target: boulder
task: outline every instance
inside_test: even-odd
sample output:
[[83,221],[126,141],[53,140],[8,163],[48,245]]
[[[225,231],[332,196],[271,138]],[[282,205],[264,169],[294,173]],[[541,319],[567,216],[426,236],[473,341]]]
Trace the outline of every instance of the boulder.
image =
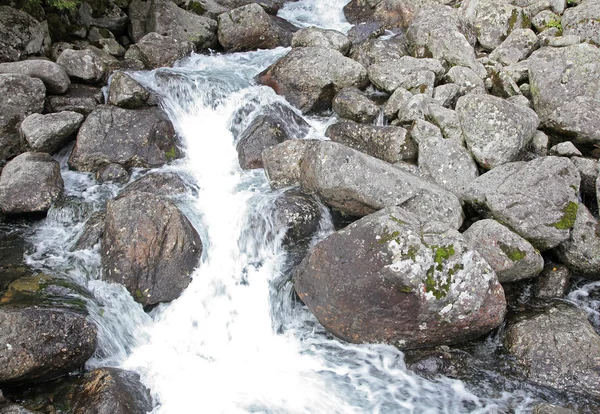
[[72,84],[66,94],[62,95],[49,95],[47,100],[50,111],[54,112],[71,111],[86,115],[92,112],[96,106],[104,103],[104,97],[101,89],[92,86],[80,84]]
[[124,33],[127,27],[128,17],[122,9],[110,0],[99,2],[92,0],[90,1],[83,1],[79,6],[77,10],[74,14],[74,22],[87,28],[94,27],[103,28],[109,30],[118,36]]
[[518,62],[528,57],[533,51],[538,43],[538,39],[535,33],[531,29],[527,28],[528,29],[517,29],[511,32],[509,36],[504,40],[502,44],[495,49],[489,56],[490,59],[501,63],[507,66]]
[[4,405],[0,405],[0,414],[37,414],[34,412],[30,411],[23,407],[16,404],[8,404]]
[[19,130],[20,124],[24,118],[33,113],[40,113],[44,110],[45,88],[44,84],[41,80],[18,74],[0,74],[0,96],[4,97],[0,101],[0,160],[13,157],[21,152],[21,140]]
[[6,214],[42,213],[47,211],[50,207],[62,194],[64,185],[60,172],[60,166],[50,155],[43,153],[26,152],[9,161],[4,168],[0,177],[0,211]]
[[550,262],[544,268],[536,280],[534,293],[536,297],[544,299],[563,298],[568,293],[571,274],[567,266]]
[[464,95],[471,94],[485,94],[487,93],[485,85],[483,81],[477,73],[467,67],[459,66],[453,66],[447,73],[443,80],[449,84],[456,85],[458,88],[457,98]]
[[477,251],[495,271],[500,283],[512,282],[523,279],[535,277],[543,270],[544,261],[540,253],[528,242],[495,220],[486,219],[478,221],[462,234],[472,249]]
[[389,120],[393,120],[397,118],[400,111],[403,111],[406,106],[413,96],[411,92],[403,88],[399,87],[394,91],[390,97],[386,102],[383,107],[385,117]]
[[108,96],[108,103],[117,106],[124,108],[133,109],[141,107],[146,105],[151,96],[147,90],[127,74],[120,71],[114,73],[111,79]]
[[16,73],[43,80],[47,92],[51,94],[62,94],[66,92],[70,85],[70,80],[64,69],[59,65],[51,61],[35,59],[18,62],[14,62],[0,63],[0,74],[9,73]]
[[218,20],[218,36],[219,42],[225,50],[233,52],[261,49],[272,49],[281,46],[288,47],[291,43],[292,33],[279,26],[257,3],[250,4],[219,15]]
[[77,136],[77,141],[69,160],[69,165],[73,168],[80,171],[95,171],[104,165],[110,163],[121,164],[124,168],[141,167],[158,167],[180,156],[180,152],[175,141],[175,133],[171,123],[163,112],[157,108],[149,108],[132,110],[106,105],[100,105],[90,114],[82,125]]
[[62,148],[79,128],[84,119],[83,115],[79,113],[70,111],[65,111],[46,115],[36,114],[29,115],[21,124],[21,131],[32,150],[40,152],[53,153]]
[[408,127],[418,120],[424,120],[429,113],[429,108],[433,101],[431,97],[425,94],[418,93],[409,98],[405,105],[398,111],[398,119],[392,125],[403,125]]
[[588,321],[586,312],[565,303],[558,303],[544,311],[525,315],[510,323],[506,331],[505,347],[515,358],[520,371],[529,381],[570,393],[587,394],[597,399],[600,395],[600,337]]
[[456,101],[460,95],[461,87],[453,83],[448,83],[446,84],[437,86],[434,90],[433,97],[434,101],[436,104],[449,109],[454,109]]
[[377,1],[367,0],[351,0],[344,8],[344,14],[350,23],[355,24],[363,22],[377,22],[386,28],[391,28],[398,27],[407,28],[411,23],[421,8],[428,4],[437,3],[439,0],[381,0]]
[[91,47],[83,50],[65,49],[57,59],[57,62],[66,72],[73,79],[86,83],[101,83],[105,82],[112,65],[116,64],[116,60],[111,56],[96,48]]
[[315,47],[330,48],[336,50],[346,56],[350,50],[351,43],[347,36],[335,30],[324,29],[316,27],[309,27],[307,28],[303,28],[294,33],[291,42],[291,46],[295,48],[300,47]]
[[547,403],[543,403],[535,406],[533,410],[532,414],[576,414],[576,411],[565,408],[552,404]]
[[389,38],[383,38],[368,39],[362,42],[353,45],[349,55],[353,59],[360,63],[368,69],[373,64],[387,62],[399,59],[404,56],[409,55],[407,48],[406,40],[405,36],[399,35]]
[[30,55],[44,54],[50,50],[51,44],[51,39],[49,34],[47,22],[40,22],[25,12],[9,6],[3,5],[0,8],[0,62],[9,62],[21,60]]
[[135,44],[130,47],[125,55],[126,58],[137,59],[141,61],[149,69],[153,69],[161,67],[170,67],[178,60],[190,54],[194,49],[193,43],[152,32],[144,36]]
[[400,206],[414,214],[431,229],[457,229],[461,226],[464,216],[459,200],[451,193],[435,185],[425,181],[388,163],[337,143],[328,141],[318,141],[307,148],[301,159],[300,168],[300,181],[302,188],[306,193],[318,195],[323,202],[348,214],[356,216],[368,215],[387,206]]
[[442,134],[445,139],[453,140],[463,146],[464,146],[464,137],[458,114],[454,111],[437,104],[429,104],[429,112],[426,116],[427,120],[440,128]]
[[535,112],[529,108],[514,104],[500,98],[488,95],[467,95],[459,98],[456,107],[456,111],[460,119],[466,143],[473,156],[482,167],[490,169],[508,162],[519,160],[522,153],[531,141],[540,121]]
[[576,7],[566,9],[560,20],[564,35],[577,35],[583,40],[592,44],[600,45],[600,30],[598,26],[600,22],[600,4],[596,1],[586,1]]
[[600,174],[600,166],[598,160],[589,158],[576,157],[572,157],[571,162],[575,165],[579,172],[581,177],[581,192],[585,195],[592,197],[596,197],[596,190],[595,186],[597,178]]
[[348,87],[342,89],[334,98],[332,102],[332,108],[335,113],[342,118],[348,119],[360,123],[371,123],[376,119],[380,112],[379,106],[374,102],[364,93],[358,89],[353,87]]
[[188,187],[182,178],[178,174],[170,172],[159,172],[148,174],[134,181],[121,190],[119,194],[122,197],[133,192],[145,192],[153,194],[157,196],[174,197],[187,194],[188,192]]
[[165,198],[144,192],[129,192],[124,196],[108,202],[101,254],[104,278],[110,281],[123,284],[131,294],[135,300],[145,306],[171,301],[177,298],[190,283],[192,273],[198,264],[202,253],[202,244],[197,232],[187,219],[172,202]]
[[265,149],[262,154],[265,171],[272,188],[277,189],[283,188],[300,184],[300,165],[305,152],[310,147],[317,144],[317,140],[289,140],[270,148]]
[[567,157],[582,157],[583,155],[571,141],[565,141],[567,142],[562,142],[555,145],[549,149],[548,154],[553,155]]
[[445,72],[444,68],[438,60],[432,59],[417,59],[409,56],[405,56],[397,60],[370,65],[368,72],[370,81],[377,87],[389,93],[393,93],[399,87],[406,89],[414,93],[425,93],[427,90],[432,95],[435,80],[441,78]]
[[300,109],[303,113],[314,112],[329,109],[334,97],[342,88],[350,86],[361,88],[367,85],[367,71],[362,65],[344,56],[340,53],[332,49],[307,47],[294,49],[264,72],[258,76],[259,83],[270,86],[279,94],[284,96],[291,104]]
[[296,292],[323,326],[330,332],[344,340],[354,343],[384,342],[405,349],[433,346],[463,342],[483,335],[502,323],[506,309],[504,293],[492,269],[477,253],[470,249],[460,234],[452,230],[442,234],[429,233],[420,226],[418,218],[399,207],[389,207],[353,223],[317,244],[296,270],[293,280]]
[[529,162],[515,162],[502,165],[480,176],[467,188],[467,201],[476,208],[507,226],[534,245],[538,249],[542,251],[555,247],[569,239],[570,232],[577,218],[580,177],[578,171],[567,158],[550,156],[537,158]]
[[119,164],[114,163],[110,163],[101,166],[95,173],[95,179],[100,183],[110,182],[123,183],[127,183],[129,179],[129,172],[124,167]]
[[274,218],[275,230],[285,229],[283,240],[283,245],[294,249],[307,247],[312,238],[319,228],[322,212],[320,205],[315,199],[297,190],[288,190],[275,199],[273,206],[274,210]]
[[86,222],[71,250],[74,251],[92,249],[97,244],[101,242],[104,229],[105,213],[103,212],[96,212],[91,215]]
[[325,134],[329,138],[333,141],[347,146],[361,152],[391,163],[395,163],[401,161],[415,161],[417,157],[417,146],[410,136],[407,130],[401,127],[389,126],[362,125],[349,122],[339,122],[328,127]]

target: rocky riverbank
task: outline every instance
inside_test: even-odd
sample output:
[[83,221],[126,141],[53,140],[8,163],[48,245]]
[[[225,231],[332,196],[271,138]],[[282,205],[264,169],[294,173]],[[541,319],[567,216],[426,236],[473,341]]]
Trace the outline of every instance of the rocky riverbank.
[[[537,413],[572,412],[594,413],[600,403],[600,324],[593,309],[581,309],[566,294],[586,281],[600,280],[600,168],[600,2],[596,0],[419,0],[350,0],[343,12],[353,27],[346,33],[313,27],[298,27],[276,15],[287,1],[215,0],[86,0],[66,10],[53,3],[3,1],[0,6],[0,253],[0,396],[0,413],[112,412],[141,414],[152,409],[151,396],[136,374],[108,367],[86,370],[85,362],[97,352],[98,327],[88,313],[95,296],[64,274],[45,274],[24,262],[23,231],[72,201],[64,183],[66,169],[89,174],[91,183],[113,184],[116,193],[94,211],[80,212],[85,225],[70,251],[99,250],[103,280],[123,285],[134,300],[147,310],[176,299],[187,287],[203,253],[202,229],[188,219],[176,198],[195,192],[194,185],[173,172],[147,171],[175,163],[186,154],[172,121],[159,105],[161,96],[137,82],[135,72],[169,66],[192,53],[224,53],[291,47],[287,54],[255,77],[256,83],[273,89],[299,111],[273,103],[235,136],[241,169],[264,169],[273,189],[286,189],[273,205],[274,223],[288,229],[281,240],[292,258],[289,273],[301,307],[306,305],[328,332],[350,343],[389,343],[406,352],[408,367],[427,378],[441,375],[468,380],[473,372],[482,372],[481,337],[495,338],[495,369],[539,391]],[[338,230],[309,248],[323,214],[321,202],[339,219]],[[338,118],[319,139],[306,139],[312,127],[299,113],[309,116],[334,115]],[[156,73],[157,81],[169,86],[174,74]],[[566,408],[553,407],[555,394]]]

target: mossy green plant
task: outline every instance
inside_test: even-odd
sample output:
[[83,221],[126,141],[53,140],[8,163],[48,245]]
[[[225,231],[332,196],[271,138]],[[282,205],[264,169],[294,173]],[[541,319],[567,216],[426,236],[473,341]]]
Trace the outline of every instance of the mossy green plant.
[[572,228],[574,224],[576,219],[579,206],[577,202],[572,201],[567,204],[563,210],[563,216],[558,222],[548,225],[557,229],[562,230],[567,230]]
[[561,20],[559,19],[550,19],[546,24],[546,28],[553,28],[551,27],[557,28],[562,34],[563,29]]
[[510,246],[507,244],[502,242],[498,242],[498,246],[504,253],[512,262],[517,262],[524,259],[527,255],[526,252],[519,249],[515,247]]
[[175,147],[172,147],[171,149],[165,152],[165,155],[168,161],[170,161],[174,160],[177,156],[177,151]]
[[436,271],[443,272],[443,262],[449,260],[455,253],[454,245],[442,246],[438,246],[434,245],[429,247],[434,254],[434,260],[435,264],[430,267],[427,272],[425,282],[425,291],[433,294],[436,299],[440,299],[446,296],[450,288],[452,281],[452,276],[461,269],[462,264],[458,264],[448,271],[445,278],[436,277]]

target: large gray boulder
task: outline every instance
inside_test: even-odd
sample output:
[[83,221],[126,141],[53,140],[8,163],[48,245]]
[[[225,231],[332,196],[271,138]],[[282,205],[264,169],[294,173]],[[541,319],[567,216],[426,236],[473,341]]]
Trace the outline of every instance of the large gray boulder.
[[334,98],[332,102],[332,109],[340,117],[362,123],[371,123],[376,119],[380,112],[379,106],[374,102],[364,93],[358,89],[353,87],[348,87],[342,89]]
[[517,29],[511,32],[509,36],[505,39],[501,45],[494,49],[494,50],[489,56],[490,59],[497,61],[507,66],[518,62],[528,57],[533,51],[537,45],[538,39],[535,33],[531,29],[527,28],[528,29]]
[[158,167],[180,156],[175,140],[175,133],[171,123],[163,112],[157,108],[149,108],[132,110],[106,105],[100,105],[90,114],[82,125],[77,136],[77,141],[69,160],[69,164],[72,168],[82,171],[96,171],[102,166],[112,163],[119,164],[126,168],[139,167]]
[[402,170],[386,162],[334,142],[322,141],[308,147],[302,157],[300,165],[300,182],[304,192],[316,194],[325,203],[346,213],[356,216],[368,215],[387,206],[400,206],[414,214],[431,229],[459,229],[464,217],[460,202],[452,193]]
[[19,74],[0,74],[0,95],[3,97],[0,101],[0,160],[12,157],[21,152],[21,139],[19,133],[20,124],[24,118],[33,113],[42,113],[44,106],[45,94],[46,90],[43,82],[38,79]]
[[175,300],[191,282],[191,274],[198,264],[202,251],[202,245],[198,233],[187,219],[172,202],[165,198],[150,193],[134,191],[107,203],[107,207],[101,254],[104,276],[107,280],[123,284],[136,301],[146,306]]
[[477,251],[495,271],[500,283],[512,282],[523,279],[535,277],[543,270],[544,261],[541,255],[530,243],[495,220],[486,219],[478,221],[462,234],[471,248]]
[[175,197],[183,195],[188,192],[188,187],[183,179],[178,174],[170,172],[154,172],[146,175],[134,181],[123,188],[119,194],[120,198],[131,192],[147,192],[158,196]]
[[288,140],[278,145],[264,150],[262,155],[264,168],[270,184],[272,188],[279,189],[300,184],[300,166],[305,152],[312,146],[317,144],[317,140]]
[[73,79],[86,83],[101,83],[106,81],[109,72],[113,65],[116,65],[116,59],[102,51],[96,48],[91,47],[83,50],[65,49],[58,58],[57,62],[66,72]]
[[33,114],[27,117],[21,124],[21,131],[32,150],[40,152],[53,153],[63,147],[78,129],[84,119],[83,115],[76,112],[67,111],[43,115],[39,114]]
[[0,8],[0,62],[8,62],[21,60],[30,55],[44,54],[51,49],[51,40],[48,29],[48,24],[46,21],[41,23],[25,12],[9,6],[3,5]]
[[365,217],[318,243],[298,267],[293,279],[296,292],[325,328],[336,336],[353,343],[385,342],[403,349],[425,347],[462,342],[483,335],[502,323],[506,309],[504,293],[492,269],[477,253],[470,249],[460,234],[454,230],[441,234],[429,233],[420,226],[418,218],[399,207],[390,207]]
[[70,85],[70,80],[65,70],[59,65],[51,61],[38,59],[25,60],[27,61],[0,63],[0,74],[5,73],[16,73],[28,76],[34,78],[40,78],[44,83],[46,90],[49,94],[62,94],[66,92]]
[[584,2],[576,7],[568,8],[564,13],[560,21],[562,25],[564,35],[576,35],[585,41],[596,45],[600,45],[600,2],[592,0]]
[[281,46],[288,47],[291,43],[292,33],[284,29],[276,23],[272,17],[266,13],[264,9],[255,3],[250,4],[219,15],[218,20],[218,40],[225,50],[233,52],[261,49],[272,49]]
[[407,28],[411,23],[421,8],[428,4],[434,3],[438,3],[438,0],[351,0],[344,8],[344,14],[350,23],[355,24],[366,22],[377,22],[386,28],[391,28],[398,27]]
[[516,357],[516,362],[521,371],[530,381],[570,393],[588,394],[596,398],[600,397],[600,337],[589,322],[585,312],[565,303],[558,303],[544,311],[522,316],[510,324],[506,332],[505,345],[509,353]]
[[349,55],[353,59],[360,63],[368,69],[372,64],[381,63],[398,59],[409,54],[407,47],[405,36],[398,35],[391,38],[383,38],[368,39],[360,43],[353,45]]
[[335,30],[324,29],[316,27],[309,27],[307,28],[303,28],[294,33],[291,42],[291,47],[319,47],[330,48],[338,51],[344,55],[347,55],[351,47],[351,43],[347,36],[342,33]]
[[490,169],[508,162],[519,160],[522,152],[530,143],[539,124],[539,120],[535,112],[529,108],[511,103],[503,99],[489,95],[475,95],[471,94],[459,98],[456,107],[456,111],[460,118],[466,144],[479,164],[486,169]]
[[580,180],[579,172],[567,158],[550,156],[537,158],[529,162],[515,162],[502,165],[482,175],[471,184],[467,190],[467,201],[476,208],[507,226],[534,245],[539,250],[546,250],[555,247],[569,238],[571,228],[574,226],[577,214]]
[[87,115],[92,112],[95,107],[103,103],[104,103],[104,97],[101,89],[93,86],[80,84],[71,84],[69,90],[64,95],[48,95],[47,100],[48,106],[51,112],[73,111],[85,115]]
[[425,85],[432,95],[435,79],[439,80],[445,72],[444,68],[438,60],[434,59],[417,59],[409,56],[405,56],[397,60],[370,65],[368,72],[370,81],[377,87],[389,93],[393,93],[399,87],[412,91],[423,93],[422,85]]
[[36,413],[16,404],[2,404],[4,405],[0,405],[0,414],[36,414]]
[[141,61],[149,69],[172,66],[176,61],[190,54],[194,49],[194,44],[185,40],[176,39],[170,36],[163,35],[153,32],[144,36],[135,44],[130,47],[125,55],[126,58],[137,59]]
[[26,152],[9,161],[4,168],[0,177],[0,211],[6,214],[42,213],[47,211],[53,203],[62,195],[64,184],[61,177],[59,164],[49,155],[45,153]]
[[126,13],[117,5],[118,1],[114,2],[110,0],[105,1],[101,3],[92,0],[82,2],[73,14],[74,22],[87,28],[95,27],[109,30],[118,36],[124,33],[127,27],[128,17]]
[[260,83],[270,86],[279,94],[283,95],[291,104],[300,109],[303,113],[314,112],[330,108],[334,97],[342,88],[350,86],[361,88],[367,85],[367,71],[362,65],[351,59],[345,57],[340,53],[332,49],[307,47],[294,49],[284,57],[270,67],[258,77]]

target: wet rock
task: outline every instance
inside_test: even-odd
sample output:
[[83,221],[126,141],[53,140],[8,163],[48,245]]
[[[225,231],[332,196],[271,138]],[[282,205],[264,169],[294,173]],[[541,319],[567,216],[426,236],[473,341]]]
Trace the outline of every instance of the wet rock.
[[129,179],[129,172],[122,166],[118,164],[113,163],[109,163],[100,167],[95,174],[95,179],[100,183],[111,182],[126,183]]
[[300,165],[305,152],[310,147],[316,144],[316,140],[289,140],[282,143],[271,148],[268,148],[263,151],[263,164],[272,189],[278,189],[300,184]]
[[467,190],[467,201],[477,208],[509,227],[542,251],[555,247],[569,238],[570,230],[575,224],[578,206],[580,176],[573,164],[567,158],[550,156],[537,158],[529,162],[517,162],[505,164],[490,171],[476,179]]
[[480,220],[473,224],[463,235],[471,248],[477,251],[495,271],[500,283],[512,282],[537,276],[543,269],[544,261],[540,253],[528,242],[495,220]]
[[20,123],[29,115],[33,113],[40,113],[44,110],[45,87],[41,80],[18,74],[0,74],[0,95],[4,98],[0,100],[0,160],[9,158],[21,153],[21,140],[19,130]]
[[134,181],[121,190],[120,195],[121,197],[133,192],[147,192],[158,196],[173,197],[181,195],[185,195],[188,191],[188,187],[184,181],[178,174],[170,172],[159,172],[157,173],[150,173]]
[[372,156],[393,164],[400,161],[414,161],[417,157],[417,146],[410,136],[407,130],[401,127],[389,126],[364,125],[347,122],[339,122],[328,127],[325,134],[329,138],[333,141],[347,146],[361,152]]
[[108,97],[108,103],[117,106],[124,108],[133,109],[145,106],[151,96],[149,92],[136,81],[124,72],[117,72],[112,75]]
[[525,315],[510,324],[506,332],[505,345],[509,353],[515,356],[521,373],[533,382],[567,392],[588,394],[596,398],[600,395],[600,337],[589,322],[584,311],[563,303],[558,303],[540,314]]
[[342,89],[334,98],[332,104],[332,108],[336,114],[342,118],[349,119],[361,123],[372,123],[377,117],[379,113],[379,106],[372,101],[368,96],[358,89],[353,87],[348,87]]
[[99,83],[104,82],[107,78],[111,65],[117,61],[111,56],[96,48],[91,48],[82,50],[65,49],[58,58],[57,63],[62,66],[69,76],[73,79],[87,83]]
[[26,152],[9,161],[4,168],[0,177],[0,211],[6,214],[42,213],[47,211],[63,192],[63,181],[61,177],[59,164],[50,155],[43,153]]
[[596,45],[600,44],[600,29],[597,27],[600,22],[600,4],[595,1],[587,1],[573,8],[568,8],[564,13],[560,21],[562,25],[564,35],[576,35],[585,41]]
[[187,219],[172,202],[165,198],[144,192],[130,192],[124,196],[108,202],[102,244],[102,264],[105,278],[110,281],[123,284],[136,301],[146,306],[175,300],[188,285],[192,272],[198,264],[202,251],[202,244],[196,231]]
[[131,46],[125,55],[126,58],[137,59],[143,62],[147,69],[152,69],[162,67],[170,67],[178,60],[190,54],[194,49],[194,45],[190,42],[152,32],[146,35],[135,44]]
[[325,328],[336,336],[353,343],[386,342],[407,349],[462,342],[485,334],[502,322],[506,306],[503,291],[492,269],[478,254],[470,249],[460,234],[455,231],[439,234],[423,232],[417,217],[398,207],[390,207],[363,218],[317,244],[299,266],[294,277],[294,286],[300,297]]
[[89,28],[93,26],[109,30],[116,35],[123,34],[127,28],[128,18],[124,11],[122,10],[111,0],[102,2],[100,7],[97,6],[92,2],[83,1],[75,13],[74,19],[75,23],[83,26]]
[[49,95],[47,101],[48,99],[49,112],[73,111],[85,115],[91,113],[96,106],[104,103],[104,98],[101,89],[92,86],[79,84],[72,84],[66,94],[62,95]]
[[579,172],[581,177],[581,192],[586,195],[595,196],[596,194],[595,184],[598,176],[600,175],[600,170],[598,160],[587,158],[576,157],[572,157],[571,162],[575,165]]
[[0,7],[0,62],[6,62],[17,61],[23,59],[29,55],[43,54],[50,49],[51,43],[47,22],[41,23],[27,13],[12,7],[4,5]]
[[535,297],[546,299],[559,298],[563,298],[568,292],[571,273],[567,267],[563,265],[554,263],[548,263],[540,274],[536,280],[535,289]]
[[374,64],[397,60],[404,56],[409,55],[407,48],[406,39],[404,35],[398,35],[388,39],[375,38],[377,39],[368,39],[362,42],[353,45],[349,55],[353,59],[360,63],[367,68]]
[[568,409],[552,404],[547,403],[543,403],[535,406],[533,410],[533,414],[576,414],[576,412],[572,410]]
[[175,142],[175,133],[171,123],[163,112],[156,108],[130,110],[107,105],[100,105],[87,118],[80,128],[75,146],[69,160],[69,164],[72,168],[82,171],[96,171],[105,164],[113,163],[119,164],[125,168],[140,167],[158,167],[180,156],[180,152]]
[[295,48],[288,54],[270,67],[258,77],[260,83],[270,86],[279,94],[283,95],[291,104],[300,109],[303,113],[314,112],[330,108],[335,94],[345,87],[352,86],[360,88],[367,84],[367,71],[362,65],[334,50],[325,48],[307,48]]
[[496,167],[505,163],[518,160],[523,151],[531,141],[539,123],[538,117],[534,111],[528,108],[510,103],[502,99],[487,95],[468,95],[460,98],[457,103],[456,110],[460,118],[465,140],[474,157],[482,167],[488,169]]
[[71,84],[68,76],[64,69],[59,65],[53,62],[45,60],[25,60],[27,61],[2,63],[0,65],[0,73],[16,73],[43,80],[47,92],[51,94],[62,94],[66,92]]
[[295,248],[302,247],[306,247],[315,233],[318,229],[322,214],[321,208],[315,199],[297,190],[288,190],[274,201],[275,221],[277,229],[285,228],[286,230],[283,241],[284,246]]
[[33,114],[27,117],[21,124],[21,131],[32,150],[40,152],[54,153],[65,145],[78,129],[84,119],[83,115],[76,112],[67,111],[44,115],[38,114]]
[[103,212],[96,212],[90,216],[90,218],[86,221],[79,237],[73,246],[72,251],[92,249],[97,244],[101,242],[104,229],[105,213]]
[[458,86],[458,97],[469,94],[487,94],[484,82],[478,74],[472,70],[468,68],[460,66],[455,66],[449,70],[445,77],[445,81]]
[[347,55],[350,49],[351,45],[350,41],[346,35],[335,30],[331,30],[314,27],[309,27],[298,30],[293,36],[291,42],[291,47],[317,47],[330,48],[336,50],[342,54]]
[[557,144],[551,147],[548,153],[550,155],[562,156],[567,157],[582,157],[582,153],[576,148],[572,142],[568,141]]
[[509,65],[514,64],[528,57],[533,51],[538,41],[537,37],[531,29],[516,29],[510,33],[500,46],[499,46],[489,55],[490,59],[497,61],[505,65]]
[[386,162],[334,142],[324,141],[311,145],[304,154],[300,166],[300,180],[303,190],[309,194],[314,193],[325,203],[350,215],[359,216],[370,214],[387,206],[400,206],[414,214],[432,229],[458,229],[463,222],[463,214],[459,200],[450,192],[403,171]]

